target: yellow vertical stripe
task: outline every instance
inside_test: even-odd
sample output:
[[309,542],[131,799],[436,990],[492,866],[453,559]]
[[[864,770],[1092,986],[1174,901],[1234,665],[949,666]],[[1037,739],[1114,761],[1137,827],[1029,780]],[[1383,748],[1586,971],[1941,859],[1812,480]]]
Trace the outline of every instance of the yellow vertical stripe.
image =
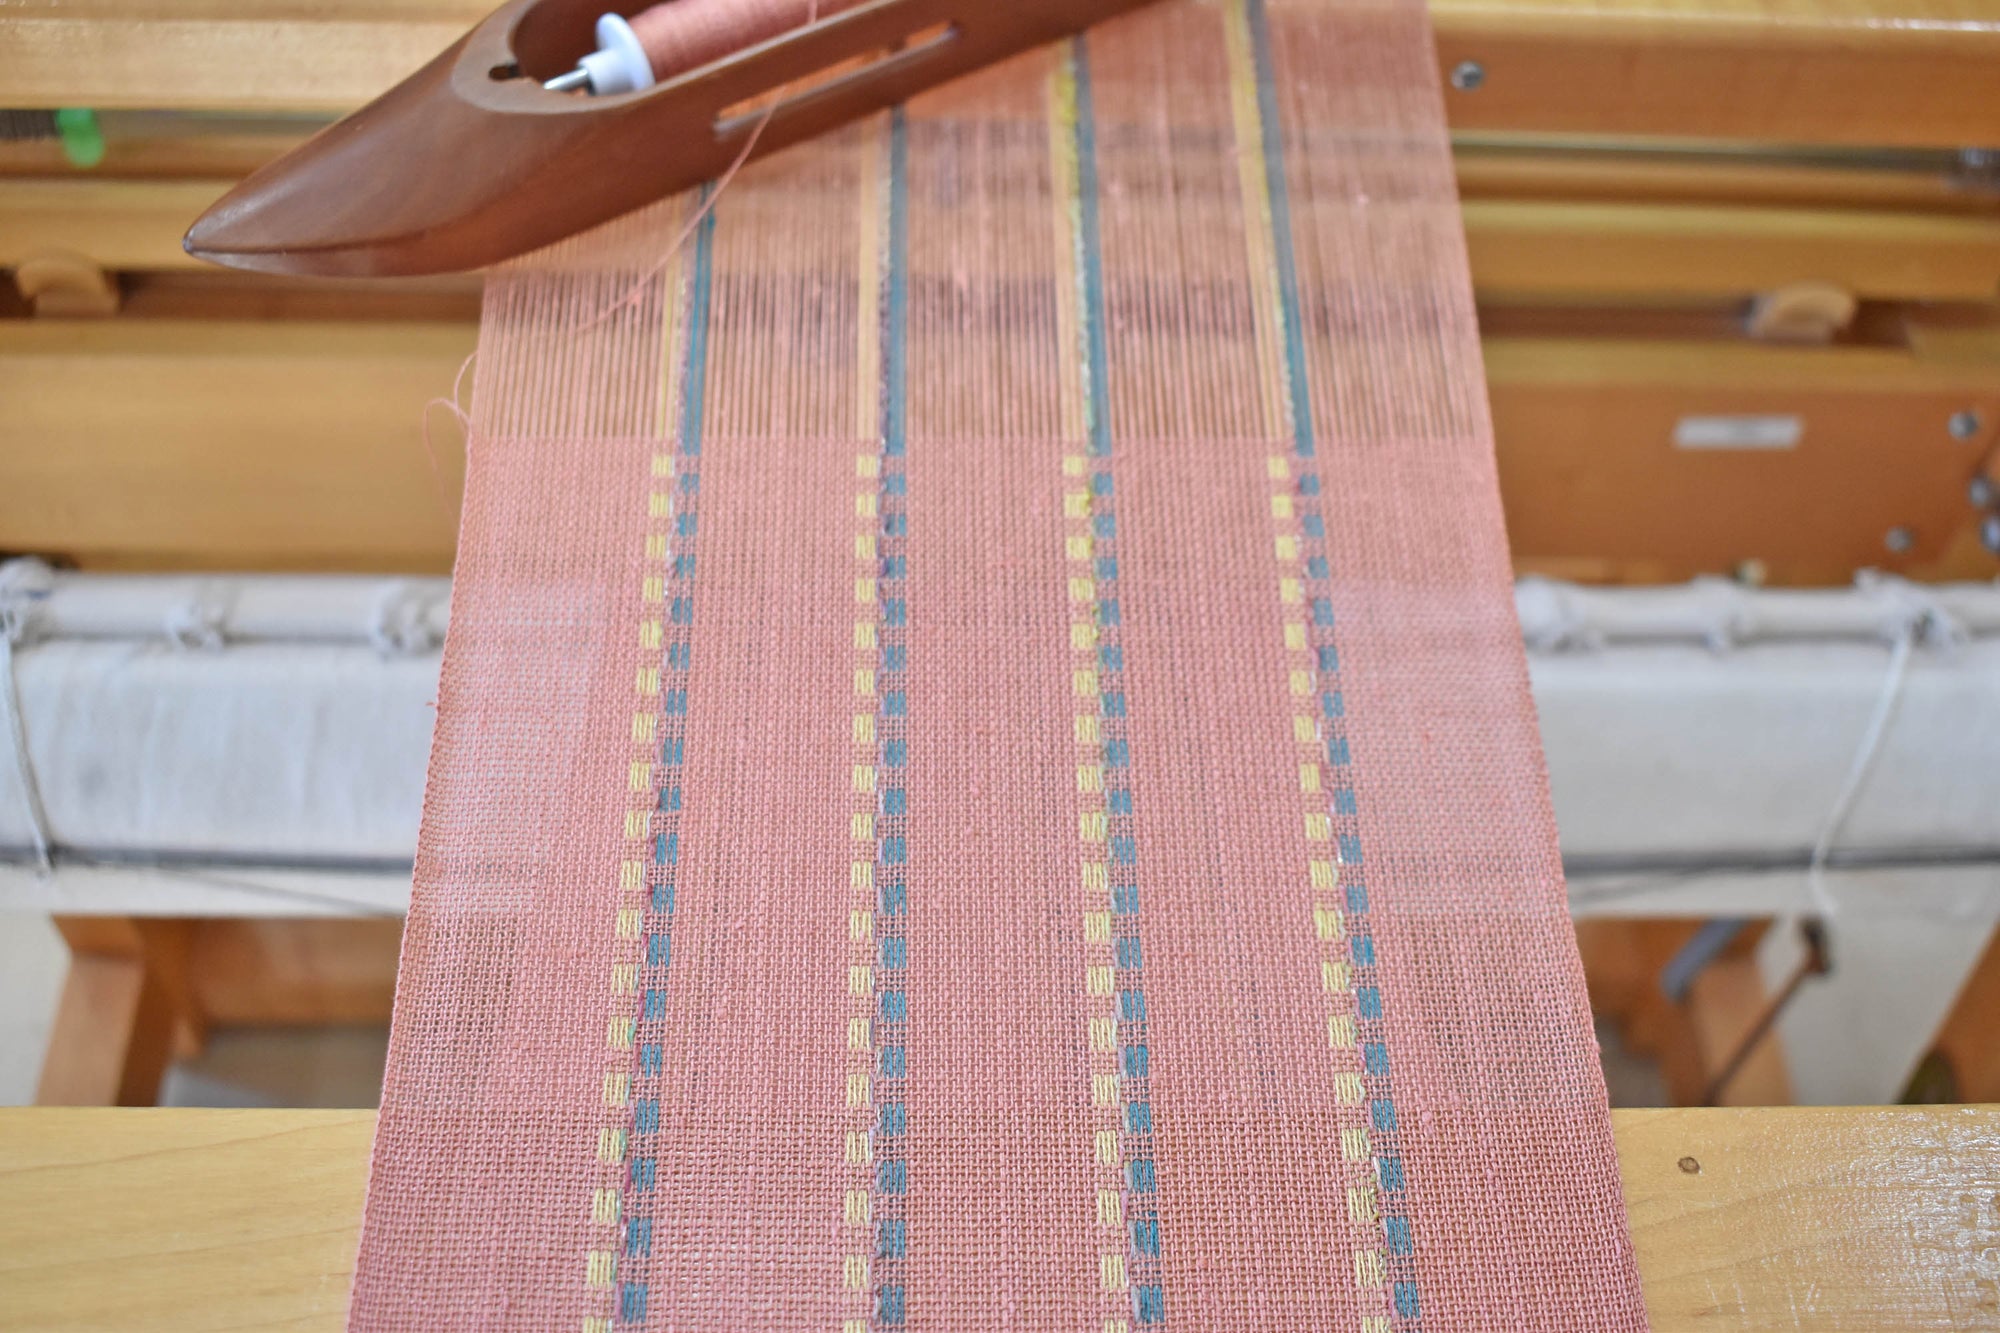
[[[1320,762],[1320,720],[1304,711],[1319,684],[1307,627],[1298,616],[1305,594],[1292,461],[1276,452],[1267,459],[1272,550],[1283,629],[1283,666],[1272,682],[1294,707],[1293,725],[1300,790],[1308,805],[1303,822],[1308,871],[1300,896],[1310,908],[1326,1011],[1327,1042],[1337,1061],[1353,1060],[1360,1034],[1351,999],[1353,980],[1346,952],[1347,924],[1339,907],[1340,861],[1329,847],[1334,835]],[[1291,445],[1296,427],[1274,229],[1285,220],[1274,218],[1265,153],[1265,133],[1250,18],[1245,0],[1223,0],[1223,24],[1245,235],[1244,257],[1250,284],[1260,384],[1269,438]],[[1387,1275],[1380,1250],[1370,1133],[1360,1110],[1367,1094],[1361,1077],[1350,1069],[1335,1073],[1333,1095],[1343,1110],[1339,1127],[1348,1228],[1343,1240],[1359,1287],[1380,1287]],[[1360,1321],[1363,1333],[1385,1332],[1388,1321],[1370,1316]]]
[[1056,290],[1058,398],[1062,439],[1081,442],[1087,435],[1081,369],[1082,344],[1081,317],[1077,305],[1078,281],[1075,251],[1076,237],[1080,227],[1080,202],[1076,193],[1079,167],[1074,144],[1078,110],[1076,80],[1065,47],[1053,55],[1049,92],[1050,174],[1056,243],[1053,248]]
[[[1108,824],[1103,775],[1103,682],[1089,656],[1070,667],[1070,684],[1077,708],[1073,721],[1077,747],[1078,833],[1082,862],[1082,914],[1093,1151],[1100,1169],[1096,1207],[1101,1224],[1120,1227],[1124,1153],[1122,1097],[1116,1050],[1115,971],[1111,957],[1105,852]],[[1090,312],[1083,309],[1077,265],[1082,223],[1080,164],[1076,147],[1080,112],[1073,48],[1063,47],[1055,59],[1050,82],[1050,172],[1057,230],[1055,250],[1060,414],[1064,441],[1080,443],[1089,433],[1083,328]],[[1076,573],[1065,578],[1070,605],[1070,647],[1079,654],[1095,653],[1100,589],[1089,564],[1096,551],[1089,527],[1093,507],[1089,490],[1078,488],[1089,468],[1081,452],[1065,452],[1060,470],[1067,486],[1063,498],[1063,555]],[[1101,1327],[1121,1330],[1128,1278],[1124,1253],[1100,1254],[1099,1284],[1111,1308]]]
[[1229,0],[1223,25],[1241,196],[1245,214],[1243,230],[1261,373],[1258,377],[1265,408],[1266,428],[1272,438],[1290,438],[1289,404],[1284,391],[1282,328],[1276,259],[1271,237],[1272,219],[1262,147],[1262,125],[1247,13],[1242,0]]
[[[673,437],[680,408],[681,381],[679,371],[684,359],[685,335],[685,315],[687,311],[685,264],[675,264],[672,270],[677,276],[677,281],[668,298],[662,302],[661,358],[653,436],[664,441]],[[691,194],[685,208],[688,215],[684,225],[693,220],[693,210],[701,206]]]
[[[847,1042],[850,1053],[844,1100],[849,1120],[843,1139],[849,1174],[842,1183],[838,1207],[847,1226],[867,1226],[872,1218],[872,1107],[878,1040],[875,1024],[874,840],[877,834],[879,737],[876,713],[882,681],[878,661],[881,621],[879,498],[884,461],[882,448],[884,275],[888,227],[891,115],[885,112],[868,122],[859,153],[859,234],[854,426],[855,438],[873,443],[855,456],[855,597],[853,683],[857,711],[853,717],[851,776],[850,835],[857,842],[850,865],[850,885],[854,895],[848,918],[849,940]],[[843,1262],[843,1286],[864,1300],[872,1279],[867,1255],[851,1254]],[[869,1320],[845,1316],[842,1329],[866,1331]]]
[[860,241],[857,257],[858,272],[857,329],[854,430],[857,439],[875,439],[882,427],[879,419],[882,366],[880,338],[881,304],[881,236],[883,224],[880,196],[885,152],[887,112],[877,117],[875,131],[860,136]]

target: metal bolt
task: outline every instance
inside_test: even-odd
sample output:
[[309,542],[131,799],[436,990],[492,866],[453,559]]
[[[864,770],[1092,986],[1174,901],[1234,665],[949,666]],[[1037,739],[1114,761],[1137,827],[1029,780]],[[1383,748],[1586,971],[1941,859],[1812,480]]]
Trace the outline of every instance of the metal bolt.
[[2000,515],[1989,515],[1980,525],[1980,535],[1982,543],[1990,553],[2000,557]]
[[1980,415],[1977,411],[1968,409],[1953,413],[1948,421],[1948,430],[1953,439],[1960,440],[1968,440],[1974,438],[1980,431],[1983,423]]
[[1986,509],[1993,507],[1996,497],[1995,485],[1988,477],[1981,475],[1973,478],[1968,485],[1968,499],[1973,508]]
[[1475,91],[1483,85],[1486,75],[1483,65],[1479,61],[1465,60],[1457,64],[1452,70],[1449,76],[1450,83],[1455,89],[1468,92]]
[[1915,540],[1914,535],[1908,526],[1899,525],[1890,529],[1885,536],[1885,548],[1893,554],[1904,554],[1913,548]]
[[1950,174],[1955,184],[1975,189],[1992,190],[2000,181],[2000,152],[1989,148],[1961,148],[1954,169]]

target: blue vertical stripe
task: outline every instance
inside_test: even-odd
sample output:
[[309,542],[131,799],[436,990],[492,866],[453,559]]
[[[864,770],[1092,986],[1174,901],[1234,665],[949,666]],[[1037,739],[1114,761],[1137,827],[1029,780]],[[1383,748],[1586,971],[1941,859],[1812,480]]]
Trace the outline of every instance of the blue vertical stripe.
[[[1348,950],[1355,996],[1355,1018],[1368,1096],[1376,1174],[1382,1190],[1400,1193],[1405,1185],[1384,1016],[1386,1002],[1377,972],[1367,889],[1359,878],[1364,861],[1337,645],[1335,603],[1326,533],[1326,489],[1317,470],[1305,465],[1295,480],[1295,496],[1310,597],[1310,644],[1315,653],[1330,790],[1329,811],[1348,908]],[[1277,270],[1295,456],[1312,460],[1315,449],[1288,193],[1270,38],[1264,0],[1243,0],[1253,55],[1275,263]],[[1416,1242],[1408,1215],[1385,1215],[1379,1225],[1390,1274],[1396,1327],[1406,1333],[1418,1329],[1419,1304],[1414,1255]]]
[[1090,506],[1099,735],[1103,749],[1107,871],[1111,889],[1116,1042],[1121,1051],[1122,1154],[1130,1222],[1126,1252],[1134,1324],[1150,1330],[1166,1321],[1157,1201],[1149,1197],[1142,1212],[1130,1210],[1138,1196],[1152,1196],[1156,1188],[1154,1120],[1149,1081],[1147,1020],[1139,887],[1141,857],[1135,827],[1122,638],[1113,435],[1109,418],[1108,347],[1092,82],[1086,39],[1078,37],[1069,48],[1076,114],[1072,143],[1076,170],[1076,261],[1090,475],[1084,479]]
[[717,222],[716,210],[710,206],[712,186],[703,186],[700,201],[707,209],[696,229],[692,276],[687,317],[688,328],[682,413],[679,444],[680,452],[691,458],[699,456],[705,400],[705,378],[711,299],[713,239]]
[[1093,94],[1089,62],[1083,38],[1078,37],[1072,46],[1076,107],[1074,146],[1078,173],[1078,255],[1084,330],[1084,400],[1090,452],[1093,456],[1109,456],[1112,447],[1108,403],[1108,355],[1104,321],[1104,289],[1102,272]]
[[657,1162],[667,978],[670,972],[681,803],[696,564],[692,550],[699,527],[699,462],[711,303],[714,214],[711,209],[696,229],[685,315],[687,339],[681,367],[683,406],[675,446],[673,557],[665,564],[665,616],[657,712],[660,737],[652,862],[644,924],[647,947],[642,967],[642,1003],[636,1020],[627,1145],[628,1165],[623,1207],[633,1274],[621,1282],[617,1322],[631,1327],[645,1323],[649,1297],[644,1258],[650,1254]]
[[1272,236],[1285,348],[1284,362],[1295,447],[1298,456],[1309,459],[1316,451],[1305,364],[1302,313],[1290,222],[1289,196],[1274,70],[1264,0],[1244,0],[1251,37],[1266,180],[1273,225]]
[[877,1113],[872,1146],[879,1162],[871,1206],[878,1233],[873,1266],[876,1326],[888,1329],[902,1325],[905,1305],[904,1263],[908,1244],[904,1192],[908,1189],[906,1064],[909,997],[907,988],[909,865],[907,618],[895,608],[907,607],[908,533],[906,450],[908,342],[908,136],[905,112],[899,107],[889,113],[887,214],[880,344],[883,348],[880,458],[877,489],[877,580],[881,605],[876,682],[878,764],[875,866],[881,909],[876,918],[874,976],[877,1051],[870,1094]]

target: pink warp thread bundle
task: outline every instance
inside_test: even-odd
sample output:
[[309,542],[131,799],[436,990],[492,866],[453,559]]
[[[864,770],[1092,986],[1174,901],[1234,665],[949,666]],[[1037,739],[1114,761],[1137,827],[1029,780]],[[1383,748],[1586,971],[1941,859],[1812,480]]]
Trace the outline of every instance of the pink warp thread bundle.
[[1512,603],[1466,264],[1425,12],[1419,0],[1218,0],[1157,5],[747,168],[725,193],[667,203],[495,273],[487,289],[452,625],[350,1326],[355,1329],[986,1330],[1085,1333],[1643,1329],[1645,1325]]
[[855,0],[733,0],[665,0],[631,19],[630,28],[648,57],[656,77],[662,79],[700,67],[810,23],[817,17],[827,16],[853,6]]

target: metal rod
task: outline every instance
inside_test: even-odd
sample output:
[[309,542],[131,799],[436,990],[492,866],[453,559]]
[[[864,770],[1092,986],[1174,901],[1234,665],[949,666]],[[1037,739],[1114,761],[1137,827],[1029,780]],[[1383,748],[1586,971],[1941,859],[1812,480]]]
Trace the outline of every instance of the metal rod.
[[1741,1039],[1723,1066],[1704,1089],[1700,1105],[1711,1107],[1718,1105],[1720,1097],[1773,1026],[1791,1000],[1809,976],[1825,974],[1831,970],[1823,922],[1809,917],[1799,924],[1808,951],[1806,957],[1793,972],[1779,993],[1764,1010]]

